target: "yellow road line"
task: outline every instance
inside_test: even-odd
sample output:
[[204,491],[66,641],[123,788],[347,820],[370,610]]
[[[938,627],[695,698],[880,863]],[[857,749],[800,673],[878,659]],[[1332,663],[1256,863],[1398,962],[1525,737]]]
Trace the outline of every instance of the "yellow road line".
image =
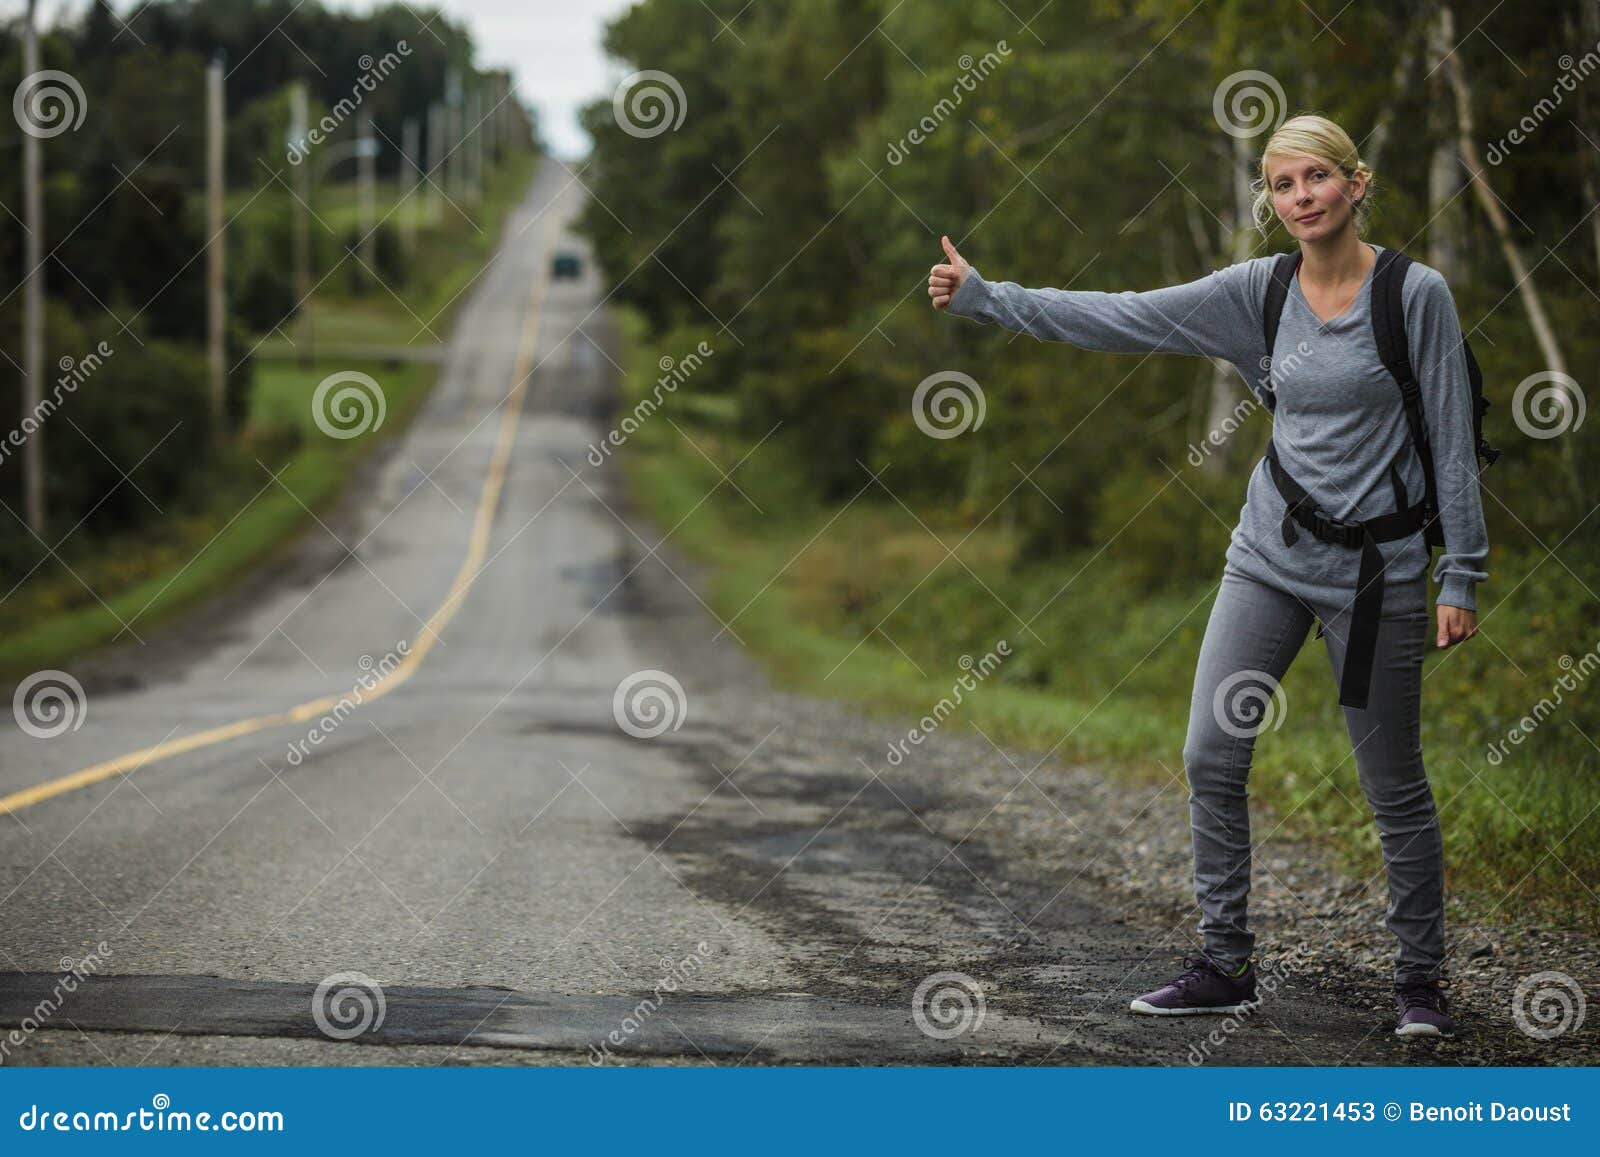
[[[494,517],[514,442],[548,282],[548,271],[543,269],[535,278],[528,312],[523,319],[513,374],[515,382],[505,404],[489,469],[480,495],[468,549],[447,596],[422,627],[402,662],[362,695],[363,704],[387,694],[413,676],[437,640],[438,634],[458,611],[486,555]],[[16,812],[59,795],[129,772],[149,763],[282,724],[313,719],[337,706],[346,695],[328,695],[275,713],[247,718],[130,752],[0,798],[0,813]],[[554,220],[553,212],[546,220],[541,254],[548,253]]]

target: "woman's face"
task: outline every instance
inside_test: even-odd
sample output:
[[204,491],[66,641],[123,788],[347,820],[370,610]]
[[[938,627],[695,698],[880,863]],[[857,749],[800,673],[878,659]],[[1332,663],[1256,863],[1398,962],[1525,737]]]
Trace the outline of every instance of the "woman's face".
[[1336,165],[1317,158],[1299,155],[1284,156],[1272,155],[1267,160],[1269,183],[1274,209],[1292,236],[1298,239],[1317,239],[1335,234],[1347,226],[1354,213],[1352,202],[1361,198],[1365,190],[1365,177],[1360,174],[1347,179]]

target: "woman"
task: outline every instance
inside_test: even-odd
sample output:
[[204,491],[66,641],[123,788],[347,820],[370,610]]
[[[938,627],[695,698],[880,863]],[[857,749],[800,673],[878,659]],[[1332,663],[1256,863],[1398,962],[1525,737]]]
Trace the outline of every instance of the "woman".
[[[1384,527],[1420,508],[1426,482],[1394,378],[1378,357],[1368,293],[1384,249],[1361,240],[1374,179],[1346,132],[1323,116],[1304,115],[1284,121],[1262,150],[1254,213],[1263,230],[1274,213],[1298,243],[1300,255],[1271,351],[1263,331],[1263,307],[1275,260],[1271,255],[1234,264],[1193,282],[1140,293],[1032,289],[986,280],[942,237],[948,263],[933,266],[928,287],[934,309],[1088,349],[1128,353],[1168,352],[1227,359],[1261,400],[1272,405],[1272,450],[1253,470],[1199,653],[1183,757],[1190,788],[1195,886],[1204,948],[1170,983],[1131,1002],[1133,1012],[1166,1015],[1242,1012],[1257,1000],[1252,937],[1246,918],[1251,853],[1246,786],[1256,732],[1314,619],[1321,627],[1362,785],[1378,824],[1388,882],[1387,926],[1398,942],[1394,971],[1398,1035],[1451,1036],[1456,1029],[1445,998],[1442,839],[1420,746],[1421,664],[1425,649],[1428,547],[1421,529],[1382,541],[1352,524],[1392,516]],[[1422,394],[1445,544],[1432,578],[1438,585],[1436,647],[1451,647],[1476,633],[1475,584],[1486,579],[1487,535],[1482,514],[1466,355],[1452,295],[1439,272],[1415,261],[1405,271],[1401,291],[1410,357]],[[1313,523],[1312,508],[1357,537],[1336,542],[1296,531],[1292,522]],[[1277,475],[1285,470],[1310,498],[1287,504]],[[1358,557],[1368,590],[1358,607]],[[1270,383],[1256,380],[1271,353]]]

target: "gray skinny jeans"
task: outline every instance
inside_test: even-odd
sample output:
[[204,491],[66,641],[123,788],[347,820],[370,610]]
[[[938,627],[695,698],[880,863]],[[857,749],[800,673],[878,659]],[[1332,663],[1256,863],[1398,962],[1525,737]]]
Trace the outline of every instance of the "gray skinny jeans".
[[[1312,607],[1297,596],[1243,574],[1226,566],[1198,657],[1184,757],[1190,790],[1195,892],[1202,915],[1199,925],[1207,955],[1231,972],[1251,957],[1255,939],[1246,922],[1251,869],[1251,841],[1246,788],[1257,732],[1294,724],[1294,705],[1277,688],[1315,620],[1321,621],[1335,688],[1340,681],[1352,608]],[[1388,883],[1387,927],[1397,940],[1395,982],[1440,977],[1445,956],[1442,845],[1435,801],[1423,765],[1420,737],[1421,666],[1430,626],[1425,597],[1424,609],[1384,615],[1380,622],[1368,709],[1343,708],[1361,785],[1378,825]]]

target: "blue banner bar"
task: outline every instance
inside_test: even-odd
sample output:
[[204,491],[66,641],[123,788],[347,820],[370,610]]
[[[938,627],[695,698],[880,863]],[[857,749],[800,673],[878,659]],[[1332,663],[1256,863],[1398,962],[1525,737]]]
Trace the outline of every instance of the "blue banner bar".
[[1506,1146],[1552,1146],[1556,1152],[1600,1151],[1596,1069],[1414,1068],[792,1068],[281,1069],[0,1069],[0,1153],[20,1154],[89,1146],[101,1151],[244,1147],[303,1153],[407,1151],[486,1140],[515,1144],[519,1153],[570,1149],[708,1154],[733,1146],[761,1153],[990,1151],[1022,1142],[1045,1154],[1102,1145],[1121,1147],[1220,1141],[1290,1147],[1295,1157],[1324,1152],[1348,1155],[1352,1144],[1440,1145],[1447,1153],[1506,1152]]

